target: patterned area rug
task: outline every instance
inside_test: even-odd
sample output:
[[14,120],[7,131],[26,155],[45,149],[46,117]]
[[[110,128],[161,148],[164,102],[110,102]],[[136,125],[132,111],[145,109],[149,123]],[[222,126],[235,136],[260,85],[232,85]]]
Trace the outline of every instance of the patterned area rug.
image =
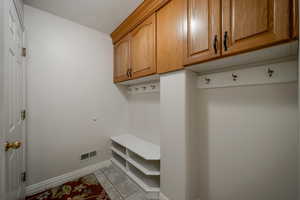
[[109,196],[107,194],[103,188],[99,183],[95,175],[91,174],[86,176],[70,182],[64,184],[55,188],[50,189],[48,190],[32,196],[26,197],[26,200],[110,200]]

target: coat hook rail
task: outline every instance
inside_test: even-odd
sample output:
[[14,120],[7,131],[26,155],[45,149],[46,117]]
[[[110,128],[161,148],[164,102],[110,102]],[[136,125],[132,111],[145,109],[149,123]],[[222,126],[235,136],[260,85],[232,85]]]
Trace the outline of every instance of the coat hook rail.
[[203,75],[198,77],[198,88],[204,89],[213,88],[233,87],[237,86],[258,85],[267,84],[282,83],[293,82],[298,80],[298,66],[297,61],[289,61],[285,62],[260,66],[250,68],[246,68],[238,70],[222,72],[215,73]]
[[133,95],[136,94],[148,93],[155,92],[159,92],[160,90],[160,86],[159,82],[151,82],[153,83],[140,84],[129,86],[128,85],[127,91],[128,93]]

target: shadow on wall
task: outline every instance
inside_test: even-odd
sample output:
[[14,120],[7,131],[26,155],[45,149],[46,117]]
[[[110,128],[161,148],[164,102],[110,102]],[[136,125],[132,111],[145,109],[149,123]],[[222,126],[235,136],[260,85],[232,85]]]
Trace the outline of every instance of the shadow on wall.
[[129,96],[127,90],[127,86],[116,84],[115,85],[115,86],[118,90],[120,94],[122,94],[123,97],[128,101],[129,100]]

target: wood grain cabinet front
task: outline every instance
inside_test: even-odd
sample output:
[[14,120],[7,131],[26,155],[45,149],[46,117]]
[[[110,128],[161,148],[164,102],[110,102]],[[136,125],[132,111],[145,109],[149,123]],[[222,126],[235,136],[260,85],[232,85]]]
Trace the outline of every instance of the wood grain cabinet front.
[[229,55],[260,48],[281,42],[286,41],[290,39],[290,25],[291,1],[287,0],[222,0],[222,42],[223,48],[222,55]]
[[114,47],[114,82],[118,82],[125,81],[130,79],[131,59],[131,38],[130,34],[128,35],[117,43]]
[[[142,77],[158,73],[164,73],[181,69],[186,66],[240,53],[246,52],[289,41],[293,39],[297,39],[299,35],[298,0],[161,0],[154,13],[146,12],[150,15],[143,21],[135,26],[129,33],[115,44],[115,64],[114,81],[118,82]],[[142,12],[142,7],[139,7],[139,12],[134,13],[145,17]],[[121,25],[123,30],[125,25]],[[116,39],[120,37],[113,37]]]
[[184,33],[184,27],[186,20],[186,0],[172,0],[166,5],[157,12],[157,69],[158,73],[164,73],[184,68],[183,63],[183,55]]
[[156,14],[153,14],[141,24],[131,32],[131,44],[132,66],[132,77],[137,78],[153,74],[155,74],[157,70],[156,61]]
[[215,58],[221,56],[221,26],[220,28],[221,20],[221,0],[187,0],[188,5],[187,8],[187,29],[185,42],[184,49],[184,64],[186,65],[201,62]]

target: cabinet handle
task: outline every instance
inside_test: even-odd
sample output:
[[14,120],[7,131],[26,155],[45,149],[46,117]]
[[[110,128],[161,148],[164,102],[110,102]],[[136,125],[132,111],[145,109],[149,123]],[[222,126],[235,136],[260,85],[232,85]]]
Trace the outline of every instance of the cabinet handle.
[[132,78],[132,69],[129,69],[129,77]]
[[227,30],[224,34],[224,50],[227,51],[228,49],[227,43],[228,41],[227,42],[228,38],[228,34]]
[[127,77],[130,78],[129,70],[131,69],[127,69]]
[[213,47],[216,55],[218,52],[218,47],[217,49],[218,45],[217,47],[218,40],[218,36],[216,34],[214,38]]

